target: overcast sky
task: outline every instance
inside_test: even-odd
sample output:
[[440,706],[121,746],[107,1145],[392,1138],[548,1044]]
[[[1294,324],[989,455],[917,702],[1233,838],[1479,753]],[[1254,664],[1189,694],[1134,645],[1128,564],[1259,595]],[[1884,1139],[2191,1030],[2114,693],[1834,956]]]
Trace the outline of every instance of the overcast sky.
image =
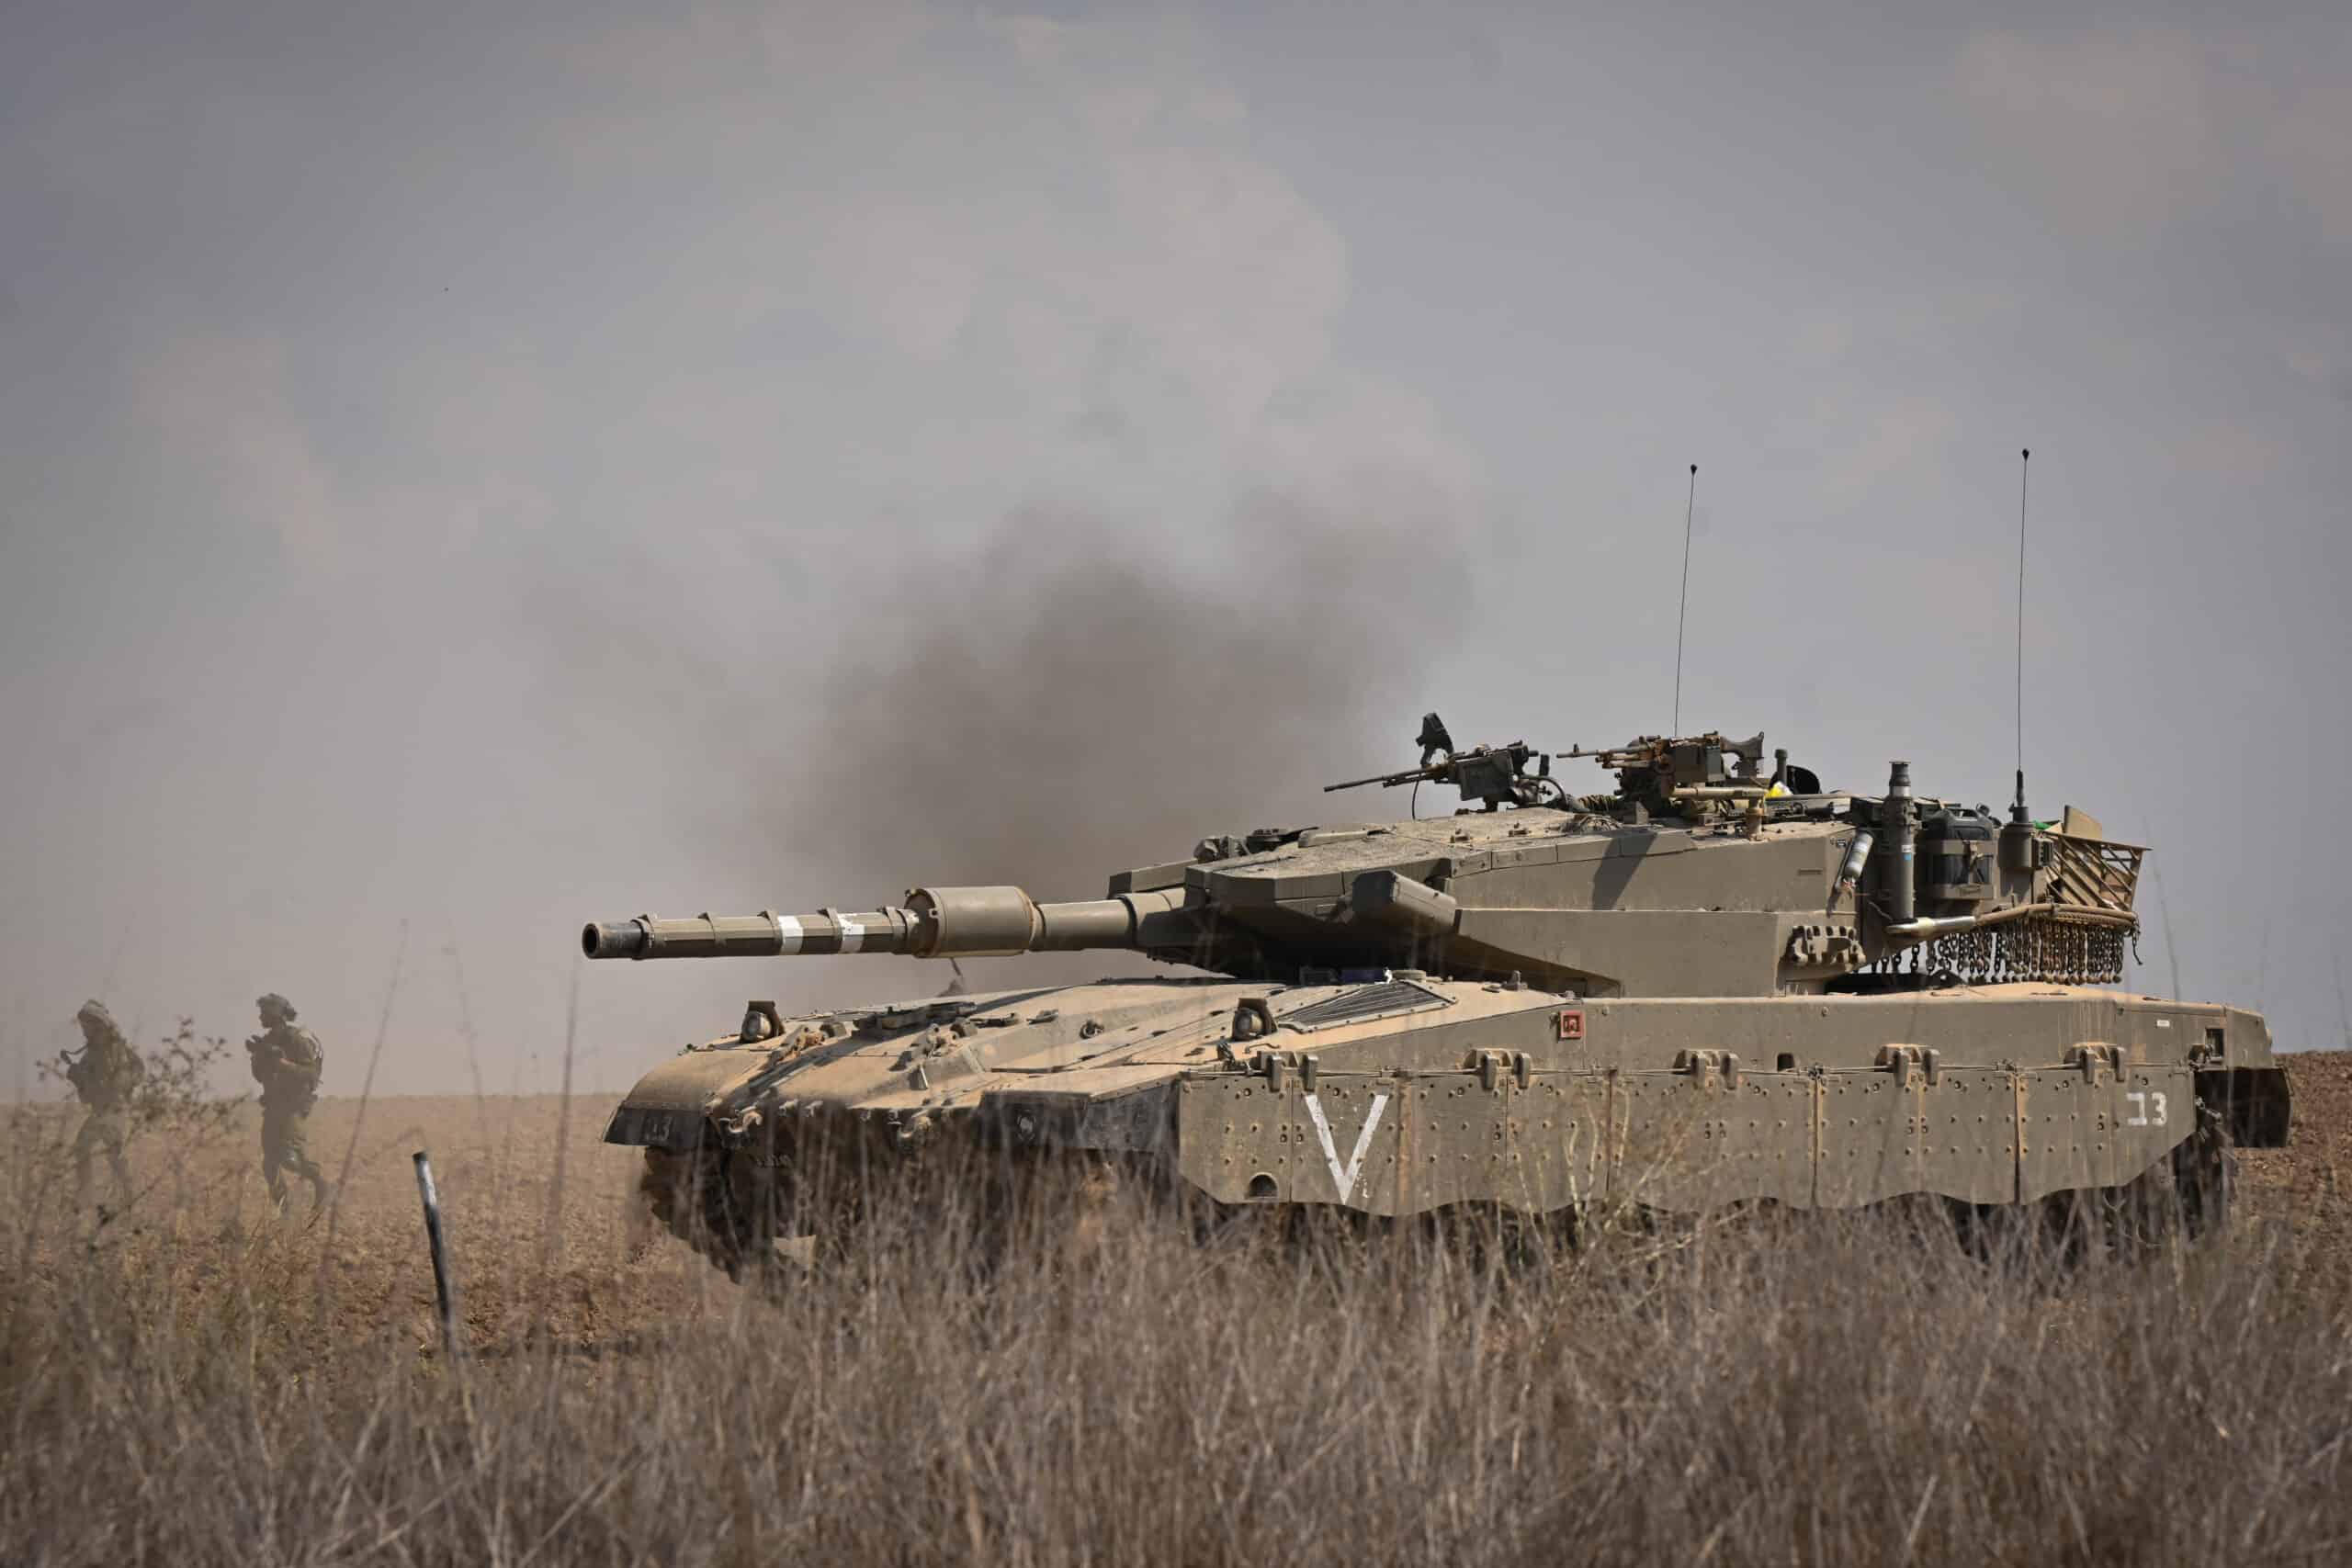
[[2003,803],[2012,765],[2018,449],[2033,447],[2023,750],[2036,810],[2075,803],[2159,851],[2136,983],[2268,1009],[2282,1044],[2344,1043],[2337,972],[2352,908],[2344,812],[2352,431],[2352,12],[2341,6],[1716,7],[1264,6],[1023,12],[890,3],[627,7],[10,5],[0,32],[0,1045],[8,1066],[68,1043],[86,994],[153,1036],[177,1012],[242,1038],[259,991],[284,990],[328,1043],[330,1091],[357,1089],[407,931],[380,1089],[466,1089],[469,1016],[486,1088],[550,1083],[577,982],[583,1080],[611,1087],[759,995],[803,1005],[932,988],[944,977],[901,962],[582,966],[575,932],[591,917],[876,903],[919,881],[1018,877],[1042,896],[1096,896],[1102,874],[1253,826],[1402,812],[1402,798],[1326,801],[1312,784],[1403,761],[1426,707],[1466,739],[1612,743],[1670,720],[1686,468],[1700,464],[1684,726],[1766,732],[1837,784],[1874,791],[1901,755],[1927,790]]

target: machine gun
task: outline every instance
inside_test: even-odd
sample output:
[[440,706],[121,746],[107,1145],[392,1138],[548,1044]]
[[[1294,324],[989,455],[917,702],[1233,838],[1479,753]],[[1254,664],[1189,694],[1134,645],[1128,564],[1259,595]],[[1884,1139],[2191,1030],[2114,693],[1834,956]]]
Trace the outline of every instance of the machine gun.
[[1618,774],[1618,797],[1641,813],[1709,811],[1773,799],[1815,798],[1820,795],[1819,778],[1809,769],[1790,763],[1786,750],[1774,750],[1775,768],[1769,778],[1762,775],[1763,733],[1738,741],[1712,731],[1690,737],[1644,736],[1623,747],[1587,749],[1573,746],[1557,755],[1592,760]]
[[[1425,782],[1453,784],[1464,801],[1480,800],[1487,812],[1498,811],[1506,801],[1516,807],[1566,806],[1566,793],[1550,776],[1551,755],[1534,751],[1522,740],[1500,746],[1481,745],[1459,751],[1438,714],[1425,713],[1416,742],[1423,749],[1419,767],[1325,785],[1325,793],[1375,784],[1385,787]],[[1531,760],[1536,765],[1533,773],[1527,772]]]

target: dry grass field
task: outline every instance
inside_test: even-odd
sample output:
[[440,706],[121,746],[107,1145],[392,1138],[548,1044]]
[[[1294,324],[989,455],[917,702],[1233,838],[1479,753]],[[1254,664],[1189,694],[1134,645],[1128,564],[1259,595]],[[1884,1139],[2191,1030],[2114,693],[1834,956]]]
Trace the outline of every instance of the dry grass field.
[[[2352,1055],[2295,1057],[2295,1146],[2245,1157],[2240,1224],[2198,1253],[1982,1260],[1897,1220],[1745,1221],[1679,1235],[1614,1236],[1544,1269],[1489,1276],[1459,1244],[1193,1241],[1136,1215],[1080,1246],[1060,1239],[1056,1194],[994,1269],[975,1266],[952,1213],[879,1219],[838,1264],[768,1295],[736,1287],[639,1219],[635,1155],[600,1145],[605,1101],[392,1100],[322,1106],[312,1153],[348,1181],[331,1221],[272,1223],[261,1197],[252,1115],[141,1139],[131,1201],[104,1220],[71,1211],[70,1113],[17,1108],[0,1187],[0,1241],[12,1250],[0,1321],[0,1540],[17,1562],[2335,1562],[2352,1555]],[[430,1150],[450,1224],[469,1355],[440,1353],[410,1152]]]

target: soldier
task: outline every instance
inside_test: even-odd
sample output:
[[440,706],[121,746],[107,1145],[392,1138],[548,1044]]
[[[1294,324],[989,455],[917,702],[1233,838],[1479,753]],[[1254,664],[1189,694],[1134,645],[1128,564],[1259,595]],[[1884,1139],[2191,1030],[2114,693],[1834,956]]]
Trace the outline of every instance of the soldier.
[[272,1201],[282,1213],[288,1201],[283,1172],[288,1168],[308,1179],[313,1189],[313,1221],[325,1206],[328,1188],[322,1171],[306,1155],[307,1117],[314,1106],[323,1065],[323,1052],[314,1034],[295,1026],[296,1010],[285,998],[274,993],[258,998],[257,1006],[265,1032],[246,1042],[254,1077],[262,1085],[262,1166]]
[[76,1016],[86,1043],[79,1056],[64,1055],[67,1079],[89,1111],[74,1144],[77,1201],[87,1201],[93,1155],[101,1146],[105,1149],[120,1198],[128,1199],[132,1189],[124,1154],[127,1119],[132,1095],[144,1071],[142,1061],[114,1022],[104,1004],[95,999],[85,1002]]

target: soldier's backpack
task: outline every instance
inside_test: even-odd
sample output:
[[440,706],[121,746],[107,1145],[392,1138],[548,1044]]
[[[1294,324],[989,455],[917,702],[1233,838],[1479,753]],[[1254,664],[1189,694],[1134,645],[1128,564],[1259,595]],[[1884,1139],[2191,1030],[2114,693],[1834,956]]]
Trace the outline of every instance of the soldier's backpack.
[[288,1079],[300,1085],[314,1099],[322,1076],[323,1063],[322,1047],[315,1035],[306,1029],[289,1028],[286,1032],[286,1043],[280,1054],[284,1073]]

